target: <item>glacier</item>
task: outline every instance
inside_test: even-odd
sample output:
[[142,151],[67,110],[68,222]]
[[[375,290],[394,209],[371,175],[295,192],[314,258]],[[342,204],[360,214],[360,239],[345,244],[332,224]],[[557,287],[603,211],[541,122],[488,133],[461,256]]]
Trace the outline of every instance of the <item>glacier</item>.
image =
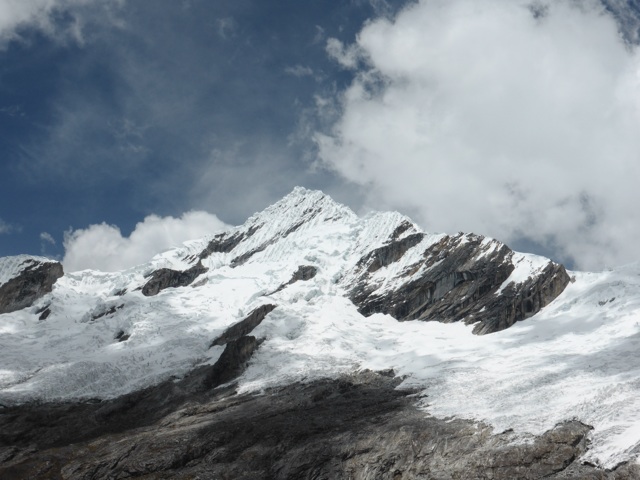
[[[89,270],[65,273],[49,292],[28,308],[0,315],[0,405],[114,398],[188,373],[198,366],[215,364],[225,348],[211,345],[214,339],[263,304],[278,306],[251,333],[264,341],[237,382],[238,393],[261,393],[274,386],[332,378],[354,371],[391,369],[403,379],[398,388],[416,390],[415,400],[425,413],[441,418],[453,417],[486,422],[497,431],[514,430],[523,443],[566,420],[577,419],[593,427],[590,448],[582,460],[607,468],[638,459],[640,429],[640,263],[598,273],[568,272],[571,280],[560,295],[535,314],[503,330],[481,336],[473,334],[473,322],[399,321],[386,313],[363,314],[350,298],[351,287],[363,276],[359,260],[387,244],[390,237],[400,240],[419,233],[421,237],[399,258],[368,273],[367,280],[380,294],[408,281],[406,272],[419,265],[411,275],[420,274],[425,249],[443,240],[444,234],[425,234],[408,218],[396,212],[377,212],[361,217],[321,192],[296,188],[290,195],[226,233],[195,240],[156,255],[149,263],[112,273]],[[161,290],[157,295],[145,296],[141,290],[153,272],[163,269],[186,271],[199,261],[206,270],[189,285]],[[550,262],[536,255],[516,253],[509,257],[514,269],[491,296],[540,273]],[[288,284],[292,275],[301,265],[312,265],[318,271],[313,278]],[[478,241],[484,256],[501,247],[498,241],[486,237]],[[17,274],[15,261],[0,269],[4,283]],[[52,313],[42,321],[35,312],[47,307]]]

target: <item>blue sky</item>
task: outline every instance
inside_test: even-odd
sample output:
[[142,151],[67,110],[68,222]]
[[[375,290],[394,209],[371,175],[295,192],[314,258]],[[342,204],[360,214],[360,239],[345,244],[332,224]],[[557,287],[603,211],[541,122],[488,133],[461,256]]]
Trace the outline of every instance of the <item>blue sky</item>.
[[[0,256],[27,253],[64,257],[75,244],[85,233],[117,235],[109,247],[116,252],[151,214],[155,225],[171,216],[175,230],[202,235],[194,225],[238,224],[298,186],[321,189],[361,213],[373,209],[398,209],[431,231],[471,231],[499,238],[514,247],[543,254],[582,268],[601,268],[638,260],[632,238],[640,234],[632,204],[639,199],[633,184],[638,163],[639,89],[630,79],[640,70],[636,48],[638,10],[635,1],[571,1],[431,0],[387,3],[383,0],[321,1],[91,0],[0,0]],[[195,211],[217,216],[210,223],[183,215]],[[101,252],[84,250],[83,259]],[[179,234],[166,241],[183,241]]]
[[[342,189],[340,178],[325,171],[310,171],[312,142],[302,134],[313,113],[314,95],[342,88],[352,76],[324,52],[328,36],[351,42],[364,21],[381,11],[367,2],[231,1],[156,1],[112,2],[110,16],[101,14],[101,6],[78,8],[62,6],[50,14],[53,31],[43,31],[35,21],[16,29],[19,38],[7,41],[0,55],[0,148],[4,151],[0,176],[0,217],[9,231],[0,237],[0,255],[41,252],[40,232],[48,232],[57,243],[44,242],[47,254],[62,254],[63,231],[102,222],[118,225],[126,236],[147,214],[178,215],[190,208],[211,211],[228,223],[236,224],[289,192],[298,183],[313,188]],[[76,16],[82,24],[81,41],[66,29]]]

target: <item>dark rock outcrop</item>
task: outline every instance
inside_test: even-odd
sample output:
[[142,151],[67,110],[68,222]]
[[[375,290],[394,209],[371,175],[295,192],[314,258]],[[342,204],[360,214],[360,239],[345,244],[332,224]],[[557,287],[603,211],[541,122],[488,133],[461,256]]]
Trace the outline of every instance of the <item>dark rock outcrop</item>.
[[115,314],[120,309],[124,308],[124,303],[119,305],[113,305],[109,306],[103,305],[101,309],[91,314],[91,320],[94,321],[103,317]]
[[42,262],[34,258],[28,258],[22,263],[20,273],[0,286],[0,314],[16,311],[31,306],[37,300],[52,291],[53,286],[58,278],[63,277],[63,268],[61,264],[57,262]]
[[226,329],[224,333],[213,341],[210,346],[224,345],[232,341],[236,341],[241,337],[250,333],[253,329],[259,325],[268,314],[276,308],[276,306],[271,304],[265,304],[253,310],[251,314],[241,321]]
[[313,266],[305,265],[301,265],[294,273],[289,281],[279,286],[273,293],[276,293],[282,290],[288,286],[293,284],[299,281],[307,281],[312,279],[316,276],[318,271],[317,267]]
[[232,234],[222,233],[214,236],[214,237],[200,254],[198,258],[202,260],[209,257],[213,253],[229,253],[244,240],[250,237],[262,226],[260,225],[250,227],[246,232],[239,231]]
[[253,336],[244,336],[227,342],[225,349],[213,367],[207,373],[204,379],[203,385],[205,389],[209,389],[225,383],[229,382],[238,376],[246,369],[247,363],[255,351],[262,343]]
[[317,272],[317,267],[313,266],[305,265],[300,265],[294,274],[291,279],[286,285],[290,285],[298,281],[307,281],[312,279],[316,276]]
[[[535,314],[554,299],[564,290],[570,279],[563,266],[550,261],[543,271],[522,283],[511,284],[498,293],[500,286],[507,280],[514,269],[512,259],[514,252],[500,242],[483,243],[484,237],[475,235],[446,236],[425,250],[422,261],[409,267],[404,274],[409,280],[396,282],[398,286],[380,293],[376,291],[377,287],[369,282],[369,274],[398,260],[410,249],[418,245],[423,238],[423,234],[412,234],[401,240],[396,240],[371,252],[360,260],[358,267],[363,271],[356,285],[350,292],[350,297],[362,314],[387,313],[399,320],[435,320],[448,323],[458,321],[475,324],[474,333],[481,334],[491,333],[507,328],[517,322]],[[416,277],[415,272],[423,272]]]
[[237,267],[244,264],[248,260],[256,254],[265,250],[271,244],[275,243],[275,238],[259,246],[232,259],[230,263],[231,267]]
[[51,304],[48,304],[36,310],[35,314],[39,315],[38,319],[42,321],[47,319],[51,313],[51,307],[50,309]]
[[[397,261],[411,248],[417,245],[424,239],[425,235],[421,233],[414,233],[400,240],[395,240],[387,244],[372,251],[359,260],[358,265],[360,267],[367,265],[367,273],[372,273]],[[395,235],[398,230],[396,230]]]
[[116,340],[118,340],[118,342],[122,342],[127,341],[130,337],[129,333],[128,335],[124,330],[119,330],[116,334],[114,338]]
[[495,433],[485,424],[456,419],[436,419],[415,408],[409,391],[395,390],[399,379],[367,371],[334,380],[321,380],[269,390],[262,395],[235,395],[228,389],[209,390],[184,401],[180,384],[167,384],[142,396],[91,404],[12,407],[0,417],[0,478],[24,479],[28,478],[90,480],[136,477],[154,479],[184,478],[283,479],[436,479],[493,480],[536,479],[626,480],[640,478],[640,467],[626,463],[609,472],[580,462],[579,458],[587,450],[590,427],[577,421],[564,422],[542,435],[523,443],[511,432]]
[[180,287],[190,285],[195,279],[199,275],[208,271],[199,260],[198,263],[189,269],[184,271],[180,271],[164,268],[154,271],[147,282],[142,288],[143,295],[148,296],[152,296],[157,295],[162,289]]
[[470,323],[479,322],[474,326],[473,333],[480,334],[490,333],[506,329],[518,321],[531,317],[563,292],[570,280],[565,268],[561,265],[551,262],[535,277],[531,277],[521,284],[517,285],[511,284],[505,287],[501,294],[485,298],[481,303],[484,311],[469,317],[466,321]]

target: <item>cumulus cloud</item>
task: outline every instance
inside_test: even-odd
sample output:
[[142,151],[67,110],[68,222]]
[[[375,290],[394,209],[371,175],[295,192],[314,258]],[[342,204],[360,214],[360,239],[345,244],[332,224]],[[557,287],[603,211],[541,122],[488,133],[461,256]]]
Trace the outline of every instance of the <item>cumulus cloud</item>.
[[407,7],[392,19],[382,18],[365,24],[353,46],[330,40],[327,45],[328,54],[354,71],[355,79],[339,98],[339,116],[330,129],[315,135],[321,161],[350,181],[369,187],[371,206],[415,212],[416,218],[428,231],[474,231],[512,242],[523,239],[554,250],[559,258],[574,259],[578,267],[592,269],[639,260],[637,241],[640,236],[637,208],[640,196],[636,183],[640,173],[640,55],[637,48],[624,44],[615,21],[598,2],[494,0],[424,0]]
[[83,42],[83,25],[85,21],[86,8],[97,4],[102,8],[101,13],[103,17],[110,12],[111,5],[121,5],[125,0],[108,0],[104,1],[92,0],[0,0],[0,47],[4,47],[10,41],[20,38],[20,30],[27,28],[34,28],[50,36],[65,37],[71,37],[80,42]]
[[145,262],[151,259],[154,255],[188,240],[201,237],[229,227],[214,215],[203,211],[191,211],[184,214],[179,218],[150,215],[137,224],[131,235],[125,238],[117,226],[104,223],[91,225],[87,228],[65,232],[64,244],[65,252],[63,263],[66,271],[75,271],[85,269],[96,269],[106,271],[115,271],[125,269]]

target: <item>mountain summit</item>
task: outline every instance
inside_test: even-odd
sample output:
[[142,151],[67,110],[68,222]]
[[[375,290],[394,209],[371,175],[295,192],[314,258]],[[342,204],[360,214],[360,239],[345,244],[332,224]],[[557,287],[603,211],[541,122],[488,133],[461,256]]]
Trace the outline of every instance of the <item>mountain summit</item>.
[[[177,432],[199,445],[165,465],[158,457],[152,467],[128,466],[130,474],[165,475],[211,472],[235,478],[311,478],[315,468],[330,479],[348,472],[334,458],[354,458],[353,477],[367,478],[367,467],[375,478],[411,478],[406,461],[433,472],[446,455],[460,455],[460,463],[445,468],[453,478],[519,478],[540,478],[575,469],[590,475],[635,459],[640,439],[637,416],[640,363],[625,353],[634,351],[640,300],[637,266],[600,274],[567,273],[564,267],[540,256],[515,252],[496,240],[472,234],[426,234],[407,217],[395,212],[374,213],[361,217],[321,192],[297,188],[280,201],[249,218],[243,225],[163,252],[147,263],[115,274],[89,270],[62,274],[60,264],[35,257],[0,258],[0,292],[11,291],[0,319],[0,432],[0,476],[43,466],[27,452],[86,442],[56,453],[61,470],[49,478],[105,478],[125,472],[113,456],[129,453],[109,447],[118,433],[123,448],[161,436],[174,446]],[[215,446],[244,455],[243,441],[260,446],[256,458],[280,458],[287,466],[261,460],[241,476],[241,461],[202,460],[208,455],[223,455]],[[414,433],[383,446],[362,439],[363,451],[352,450],[346,438],[360,428],[375,438],[401,427],[403,417]],[[419,462],[404,458],[419,437],[426,449],[440,434],[452,441],[439,455],[436,446]],[[292,459],[281,437],[270,445],[269,428],[299,438],[306,451]],[[244,440],[214,439],[197,429],[216,424],[215,431],[226,428],[248,429]],[[335,455],[323,448],[337,427],[346,437]],[[514,455],[523,457],[508,468],[482,462],[480,450],[504,463]],[[300,421],[307,414],[318,420],[318,438],[302,428]],[[234,421],[236,414],[270,426],[264,432]],[[129,459],[157,458],[150,444]],[[311,451],[327,460],[312,465],[302,461]],[[521,476],[523,465],[537,465],[534,476]],[[192,416],[204,424],[190,427],[180,419]],[[264,395],[270,395],[279,413],[269,412]],[[89,463],[84,448],[101,452]],[[379,470],[394,458],[395,469]],[[327,416],[340,420],[341,427],[328,423]],[[460,439],[475,438],[473,449]],[[439,419],[458,418],[455,426]],[[210,439],[202,445],[192,435]],[[364,418],[353,408],[368,412]]]

